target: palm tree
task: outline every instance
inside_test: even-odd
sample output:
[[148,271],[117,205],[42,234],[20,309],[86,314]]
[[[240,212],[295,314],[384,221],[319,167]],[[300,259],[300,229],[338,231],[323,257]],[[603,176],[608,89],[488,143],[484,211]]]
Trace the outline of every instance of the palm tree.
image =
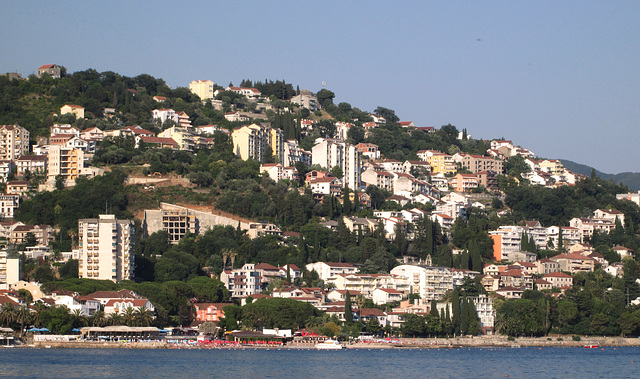
[[16,321],[16,315],[17,311],[15,307],[12,303],[8,302],[7,301],[2,307],[0,311],[0,320],[2,324],[10,327],[11,324]]
[[34,311],[32,315],[32,319],[31,321],[35,327],[40,327],[42,323],[42,315],[44,311],[47,307],[42,301],[36,301],[34,305]]
[[134,313],[135,321],[136,326],[149,326],[153,320],[153,316],[151,311],[146,308],[147,307],[143,305],[143,306],[137,308]]
[[79,327],[86,326],[88,323],[87,317],[84,315],[80,309],[75,309],[72,313],[74,327]]
[[93,326],[102,327],[106,325],[107,325],[108,321],[106,316],[105,315],[104,311],[100,310],[97,310],[91,318],[91,323]]
[[29,323],[32,317],[31,318],[31,313],[29,309],[28,309],[26,305],[23,305],[16,311],[15,316],[15,321],[19,323],[21,327],[20,328],[20,334],[21,336],[24,330],[24,325]]
[[125,325],[130,326],[134,326],[135,318],[135,310],[133,307],[129,307],[125,309],[123,316],[123,320]]
[[109,325],[115,326],[120,325],[122,325],[122,318],[119,313],[115,312],[109,315],[107,319]]

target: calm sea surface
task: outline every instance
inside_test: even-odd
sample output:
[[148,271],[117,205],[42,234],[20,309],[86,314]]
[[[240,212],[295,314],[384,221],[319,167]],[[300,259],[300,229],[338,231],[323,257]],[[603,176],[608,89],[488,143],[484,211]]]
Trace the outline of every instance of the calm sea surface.
[[613,347],[601,349],[568,348],[450,349],[405,349],[320,351],[312,350],[155,350],[129,349],[0,349],[0,376],[45,378],[140,377],[194,378],[200,377],[253,378],[412,378],[506,378],[570,378],[640,378],[640,347]]

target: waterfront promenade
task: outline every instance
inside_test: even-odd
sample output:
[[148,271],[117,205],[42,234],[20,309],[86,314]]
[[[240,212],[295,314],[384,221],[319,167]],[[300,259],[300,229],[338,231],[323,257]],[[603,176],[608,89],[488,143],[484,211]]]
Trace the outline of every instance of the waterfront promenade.
[[[481,337],[430,338],[400,338],[395,340],[398,342],[372,342],[344,343],[347,348],[361,348],[365,349],[378,348],[447,348],[476,347],[480,348],[495,347],[572,347],[593,346],[606,347],[629,346],[640,346],[640,338],[608,337],[581,337],[579,341],[573,341],[572,336],[530,337],[517,338],[511,341],[505,336],[483,336]],[[90,341],[38,341],[29,346],[39,348],[116,348],[149,349],[196,348],[222,348],[229,349],[258,348],[281,349],[295,349],[314,348],[314,345],[292,343],[282,346],[264,346],[233,344],[222,346],[216,346],[211,344],[191,343],[169,343],[165,341],[125,342]]]

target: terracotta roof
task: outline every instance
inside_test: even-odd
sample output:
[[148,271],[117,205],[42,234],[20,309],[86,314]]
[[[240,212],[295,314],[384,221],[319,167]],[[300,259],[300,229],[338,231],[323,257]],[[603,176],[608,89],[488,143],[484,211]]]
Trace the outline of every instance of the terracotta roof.
[[43,65],[38,68],[40,69],[52,68],[56,65],[54,64],[50,64],[48,65]]

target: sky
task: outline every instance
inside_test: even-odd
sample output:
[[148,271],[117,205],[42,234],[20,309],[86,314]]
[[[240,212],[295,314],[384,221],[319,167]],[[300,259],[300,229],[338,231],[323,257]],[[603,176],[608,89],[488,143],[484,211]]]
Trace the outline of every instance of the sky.
[[0,72],[20,72],[26,77],[43,64],[60,64],[72,72],[90,68],[132,76],[145,73],[165,80],[172,87],[186,87],[191,80],[209,79],[223,86],[243,80],[280,80],[316,92],[324,87],[336,93],[335,103],[344,102],[370,112],[378,106],[393,109],[402,121],[412,121],[419,126],[439,126],[450,123],[478,139],[506,138],[542,157],[573,160],[607,173],[640,172],[640,72],[640,4],[635,1],[505,1],[267,1],[65,1],[57,2],[4,0],[0,16]]

